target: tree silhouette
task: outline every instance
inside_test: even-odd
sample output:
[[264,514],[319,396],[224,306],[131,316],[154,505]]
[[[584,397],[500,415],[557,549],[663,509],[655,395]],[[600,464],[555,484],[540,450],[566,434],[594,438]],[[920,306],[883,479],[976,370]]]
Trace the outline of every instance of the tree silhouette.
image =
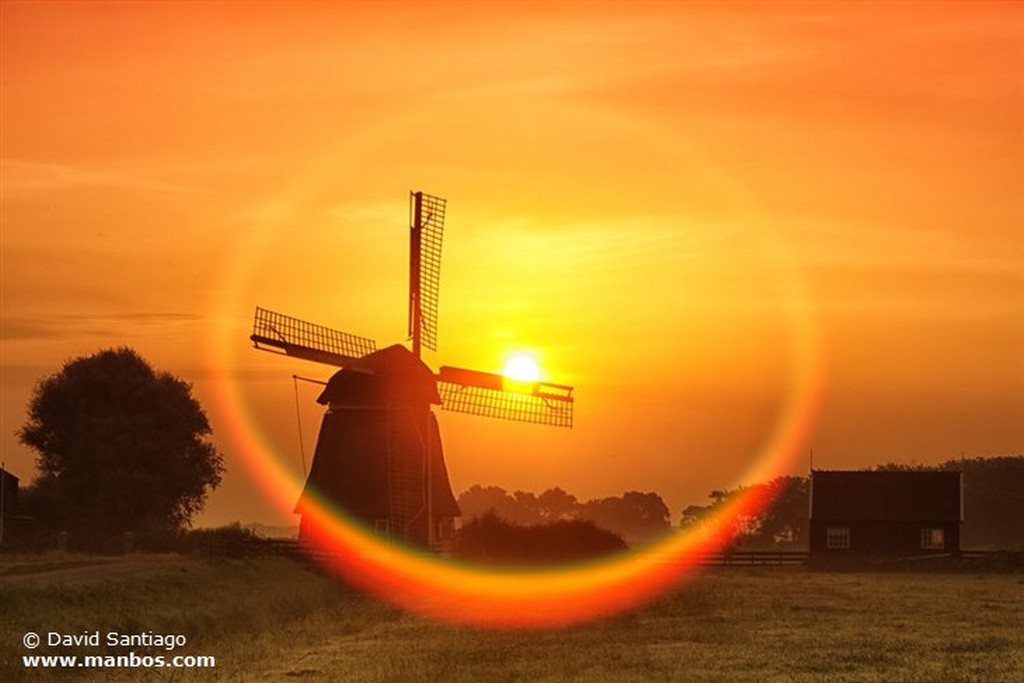
[[592,500],[583,504],[577,516],[580,519],[592,521],[598,526],[611,531],[621,536],[631,543],[643,543],[654,539],[669,529],[669,519],[670,511],[659,494],[651,492],[643,493],[636,491],[628,491],[621,496]]
[[555,487],[545,491],[538,496],[538,503],[548,521],[554,521],[572,519],[578,511],[579,501],[574,495],[568,493],[559,487]]
[[459,496],[458,501],[463,519],[467,521],[475,517],[480,517],[492,511],[499,518],[518,524],[532,524],[541,521],[535,510],[527,508],[522,505],[522,498],[518,499],[515,495],[511,495],[501,487],[473,485]]
[[59,372],[38,382],[28,407],[28,421],[18,433],[21,442],[36,450],[40,474],[29,497],[44,509],[33,510],[37,515],[72,532],[86,546],[95,547],[114,534],[125,531],[164,531],[184,528],[201,508],[208,492],[220,483],[224,460],[207,438],[212,434],[209,422],[187,383],[164,372],[156,372],[132,349],[119,347],[68,361]]
[[520,525],[530,525],[575,520],[588,521],[623,538],[628,542],[647,542],[669,529],[669,510],[660,496],[652,492],[628,491],[621,496],[593,499],[581,504],[576,497],[557,487],[546,490],[538,496],[528,492],[518,491],[510,494],[500,487],[475,485],[460,494],[458,501],[465,522],[490,513],[505,521]]
[[809,504],[809,478],[793,476],[782,476],[765,483],[725,490],[715,489],[708,495],[712,502],[706,506],[690,505],[683,510],[680,522],[682,528],[701,525],[707,516],[715,512],[737,495],[751,495],[768,502],[755,514],[733,520],[735,531],[735,541],[748,549],[806,548],[809,526],[808,518]]
[[763,491],[771,500],[758,517],[755,539],[759,544],[766,546],[803,546],[807,544],[809,531],[809,479],[805,477],[791,476],[782,476],[774,479],[763,486]]

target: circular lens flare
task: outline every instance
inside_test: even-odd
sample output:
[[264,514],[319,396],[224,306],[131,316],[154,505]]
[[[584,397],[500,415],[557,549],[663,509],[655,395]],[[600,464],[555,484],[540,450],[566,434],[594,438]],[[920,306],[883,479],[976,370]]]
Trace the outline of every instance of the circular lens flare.
[[[330,565],[339,577],[397,606],[436,618],[486,628],[552,628],[606,616],[643,604],[687,577],[698,565],[702,554],[718,550],[732,538],[738,520],[755,514],[769,502],[754,488],[733,498],[699,527],[670,535],[642,552],[618,554],[597,562],[543,569],[484,568],[445,560],[413,549],[384,542],[328,502],[306,497],[301,512],[312,533],[331,549]],[[297,184],[294,197],[284,197],[255,218],[246,243],[230,263],[213,312],[208,357],[219,427],[225,431],[234,453],[241,457],[264,491],[280,509],[292,511],[304,483],[294,468],[287,467],[251,408],[236,368],[238,355],[246,350],[247,323],[254,304],[250,299],[255,269],[274,240],[281,212],[302,210],[304,197]],[[790,385],[773,427],[741,478],[745,481],[763,481],[786,471],[803,448],[816,414],[823,380],[819,341],[805,290],[787,250],[767,236],[763,241],[767,255],[775,262],[785,297],[784,313],[792,347]]]
[[[344,580],[388,602],[414,612],[447,621],[484,628],[540,629],[561,627],[614,614],[644,604],[691,575],[704,554],[717,551],[732,538],[738,520],[755,514],[769,502],[760,493],[738,495],[698,528],[677,533],[640,552],[615,555],[598,562],[533,570],[485,568],[449,561],[406,547],[386,543],[328,502],[307,498],[301,512],[310,532],[330,550],[330,568]],[[294,471],[285,466],[259,424],[247,410],[242,386],[226,369],[232,367],[237,343],[234,329],[226,326],[214,341],[211,367],[216,379],[218,413],[223,416],[232,443],[256,475],[262,487],[282,509],[292,510],[303,484]],[[793,388],[785,403],[780,419],[744,478],[761,481],[785,471],[804,443],[816,412],[821,380],[817,341],[807,317],[797,316],[795,341],[798,359]]]

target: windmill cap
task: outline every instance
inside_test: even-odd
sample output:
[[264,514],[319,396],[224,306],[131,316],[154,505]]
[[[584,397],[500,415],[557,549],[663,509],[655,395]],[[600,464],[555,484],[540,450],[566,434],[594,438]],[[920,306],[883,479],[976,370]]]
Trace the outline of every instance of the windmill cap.
[[434,375],[426,365],[402,345],[392,345],[369,354],[346,366],[332,376],[317,400],[319,404],[362,405],[393,405],[440,404],[441,400],[437,390]]

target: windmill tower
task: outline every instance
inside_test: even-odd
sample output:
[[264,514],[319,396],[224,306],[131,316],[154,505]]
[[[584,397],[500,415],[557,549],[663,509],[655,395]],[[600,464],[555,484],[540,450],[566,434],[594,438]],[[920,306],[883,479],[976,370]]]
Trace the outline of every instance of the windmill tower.
[[460,514],[448,477],[437,420],[432,407],[495,418],[571,428],[574,402],[572,387],[544,382],[510,382],[500,375],[444,365],[435,374],[421,359],[422,346],[436,351],[438,289],[446,200],[416,191],[410,194],[410,263],[408,329],[411,350],[400,344],[377,349],[375,341],[257,307],[251,340],[256,348],[340,368],[329,380],[317,401],[326,407],[309,475],[295,511],[303,515],[299,538],[316,539],[315,517],[307,513],[312,500],[355,518],[390,538],[435,549],[444,547],[452,536],[454,518]]

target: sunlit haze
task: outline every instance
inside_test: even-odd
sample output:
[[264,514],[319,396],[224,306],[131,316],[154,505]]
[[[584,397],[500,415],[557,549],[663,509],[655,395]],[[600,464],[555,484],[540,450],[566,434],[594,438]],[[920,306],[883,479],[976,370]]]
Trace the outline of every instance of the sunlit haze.
[[538,381],[541,377],[541,371],[535,359],[531,355],[519,352],[511,356],[505,363],[501,372],[509,379],[525,382],[533,382]]
[[[229,470],[197,522],[295,524],[288,500],[269,497],[248,457],[252,442],[267,444],[283,470],[301,476],[321,419],[317,384],[293,382],[292,375],[326,380],[333,368],[253,350],[248,338],[257,305],[390,344],[406,342],[409,190],[421,190],[448,199],[441,268],[437,351],[423,356],[432,369],[450,365],[512,375],[511,350],[534,349],[543,380],[574,386],[574,428],[560,429],[439,412],[448,470],[456,494],[476,484],[539,492],[558,485],[583,500],[635,490],[661,493],[676,523],[683,506],[706,501],[709,491],[776,474],[805,473],[810,463],[834,469],[1024,453],[1023,6],[1013,3],[593,4],[116,3],[3,2],[2,11],[2,318],[0,442],[6,467],[27,483],[35,476],[33,454],[16,440],[34,383],[70,358],[123,344],[195,386]],[[785,458],[766,470],[756,456],[797,411]]]

